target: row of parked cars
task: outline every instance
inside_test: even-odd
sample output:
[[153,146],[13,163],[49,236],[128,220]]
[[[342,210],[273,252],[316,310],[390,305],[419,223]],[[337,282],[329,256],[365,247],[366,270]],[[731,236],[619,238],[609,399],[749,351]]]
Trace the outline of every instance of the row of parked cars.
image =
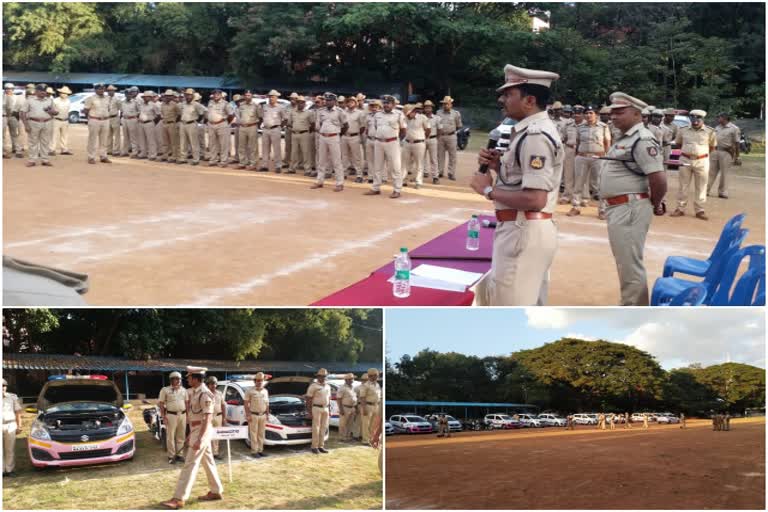
[[[567,423],[567,418],[554,413],[545,413],[537,414],[525,413],[513,414],[496,413],[487,415],[480,420],[472,419],[460,421],[450,415],[446,415],[451,432],[466,430],[485,430],[556,427],[565,427]],[[385,431],[387,435],[399,433],[407,434],[430,433],[437,431],[438,415],[429,415],[425,417],[414,414],[393,415],[385,425]],[[639,413],[631,414],[630,422],[643,422],[644,416],[648,416],[648,421],[663,424],[679,423],[681,418],[669,412],[653,413]],[[599,413],[578,413],[572,415],[573,423],[580,425],[597,425]],[[616,413],[613,418],[615,423],[624,423],[624,415]],[[606,418],[612,413],[606,413]]]

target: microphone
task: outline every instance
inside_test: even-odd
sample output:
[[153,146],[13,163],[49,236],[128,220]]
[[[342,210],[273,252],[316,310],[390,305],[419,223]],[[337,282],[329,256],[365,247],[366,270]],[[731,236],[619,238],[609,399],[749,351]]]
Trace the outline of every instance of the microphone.
[[[495,127],[489,134],[489,139],[486,148],[491,150],[496,148],[501,135],[500,131]],[[478,169],[478,173],[487,174],[488,170],[488,164],[481,164]]]

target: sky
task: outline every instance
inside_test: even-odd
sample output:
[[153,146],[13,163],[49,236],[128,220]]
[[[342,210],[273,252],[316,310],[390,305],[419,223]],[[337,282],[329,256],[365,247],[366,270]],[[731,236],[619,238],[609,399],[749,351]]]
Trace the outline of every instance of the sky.
[[385,311],[386,358],[393,363],[406,354],[413,355],[426,348],[442,352],[455,352],[475,356],[508,355],[516,350],[535,348],[564,337],[571,337],[589,340],[601,339],[628,344],[648,352],[667,370],[697,363],[707,366],[731,361],[765,368],[765,320],[763,308],[546,308],[487,309],[471,308],[389,309]]

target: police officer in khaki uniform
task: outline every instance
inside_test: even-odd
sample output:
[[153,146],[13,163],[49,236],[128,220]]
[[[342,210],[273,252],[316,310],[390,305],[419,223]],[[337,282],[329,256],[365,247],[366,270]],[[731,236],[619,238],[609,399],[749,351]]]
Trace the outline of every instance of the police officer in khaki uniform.
[[457,131],[463,127],[462,120],[460,113],[452,108],[454,101],[450,96],[445,96],[441,102],[442,108],[436,113],[440,118],[440,126],[438,136],[438,158],[439,176],[442,177],[445,170],[445,154],[448,153],[448,167],[447,171],[449,180],[455,180],[457,152]]
[[234,118],[234,111],[229,103],[223,99],[223,95],[221,90],[217,89],[213,92],[207,107],[207,115],[210,152],[209,166],[215,166],[226,167],[229,159],[230,151],[230,124]]
[[596,429],[605,430],[606,428],[606,418],[605,414],[601,413],[598,416]]
[[[369,104],[368,112],[365,118],[365,128],[364,133],[366,150],[365,150],[368,173],[368,183],[373,183],[373,179],[375,167],[375,151],[376,147],[375,128],[375,115],[382,109],[382,104],[380,100],[376,99]],[[435,151],[435,158],[436,156],[436,149]]]
[[115,96],[117,89],[113,84],[109,84],[106,89],[107,93],[109,118],[109,129],[107,147],[107,154],[113,156],[119,156],[121,149],[120,116],[120,112],[122,100]]
[[360,92],[355,96],[356,102],[356,107],[360,114],[361,130],[359,135],[359,139],[362,153],[361,157],[364,175],[369,175],[367,151],[367,135],[365,134],[365,130],[367,123],[367,115],[369,111],[368,107],[365,103],[366,96]]
[[363,173],[362,150],[360,140],[360,132],[364,129],[365,117],[365,113],[357,109],[357,101],[355,97],[351,96],[346,99],[347,107],[345,111],[348,127],[341,139],[342,159],[342,166],[346,161],[348,165],[345,170],[350,168],[354,170],[356,183],[363,183]]
[[198,132],[198,123],[202,123],[207,111],[206,108],[195,99],[195,91],[189,88],[184,91],[184,101],[179,105],[180,113],[180,151],[178,163],[182,164],[187,162],[188,155],[191,153],[191,165],[195,166],[199,164],[201,156],[200,140]]
[[642,124],[641,113],[646,104],[640,100],[621,92],[615,92],[611,97],[612,119],[616,127],[622,131],[622,136],[614,142],[603,162],[600,191],[601,198],[607,205],[606,213],[609,241],[616,262],[621,291],[621,306],[640,306],[649,304],[647,277],[643,259],[644,245],[653,214],[664,215],[662,202],[667,189],[666,174],[664,170],[660,144]]
[[329,409],[332,391],[330,386],[326,381],[328,371],[324,368],[320,368],[316,375],[316,380],[309,385],[305,395],[306,406],[311,415],[312,423],[312,435],[311,450],[313,454],[317,454],[321,453],[325,454],[330,453],[324,447],[325,439],[325,435],[328,430],[330,412]]
[[258,127],[262,120],[262,110],[260,106],[253,101],[253,94],[251,90],[245,90],[243,97],[243,101],[237,106],[238,130],[239,164],[238,169],[255,170],[258,162]]
[[374,129],[372,133],[376,140],[375,145],[374,179],[372,189],[365,192],[365,195],[379,195],[381,184],[384,179],[386,166],[391,167],[393,179],[393,190],[389,197],[394,199],[400,197],[403,184],[403,174],[401,166],[401,151],[400,140],[404,137],[407,126],[404,114],[395,108],[395,98],[389,94],[382,97],[383,111],[377,112],[373,119]]
[[563,118],[565,122],[559,127],[559,131],[564,147],[564,163],[563,172],[564,192],[563,196],[559,201],[560,204],[567,204],[572,202],[574,196],[575,180],[575,169],[576,147],[577,128],[583,121],[583,106],[577,105],[574,107],[567,105],[563,109]]
[[145,91],[142,95],[142,100],[138,107],[139,112],[138,125],[139,129],[140,151],[139,159],[143,159],[156,160],[157,154],[156,124],[160,118],[160,111],[159,107],[154,101],[154,91]]
[[304,96],[298,96],[296,99],[296,108],[291,111],[288,122],[289,128],[292,134],[292,148],[291,163],[288,173],[296,173],[297,168],[301,166],[305,176],[309,176],[313,165],[314,145],[315,115],[315,111],[306,109],[306,100]]
[[336,391],[336,399],[339,410],[339,434],[341,441],[346,442],[350,441],[352,436],[352,428],[356,414],[357,404],[357,395],[353,387],[354,379],[354,375],[350,373],[344,376],[345,383]]
[[710,155],[710,172],[708,190],[709,196],[719,175],[720,181],[718,189],[718,197],[728,199],[728,190],[727,181],[731,166],[735,163],[740,166],[739,154],[741,134],[739,128],[731,122],[730,114],[724,113],[718,114],[718,123],[715,128],[716,148]]
[[264,449],[265,429],[269,414],[269,392],[263,387],[265,376],[263,372],[259,372],[253,376],[254,384],[245,394],[244,403],[246,418],[248,422],[251,453],[252,458],[258,458],[266,456],[263,451]]
[[[314,138],[312,148],[312,171],[310,174],[311,177],[317,177],[317,173],[319,149],[320,134],[316,129],[314,132]],[[315,118],[317,117],[317,113],[325,106],[325,101],[323,95],[318,95],[314,97],[314,102],[310,110],[313,110],[315,114]]]
[[368,377],[366,372],[357,379],[361,383],[354,389],[357,401],[357,405],[351,431],[352,438],[358,441],[362,439],[362,421],[363,401],[361,397],[363,390],[362,384],[368,381]]
[[[2,155],[4,159],[11,158],[12,145],[9,127],[8,125],[11,111],[11,107],[14,100],[13,95],[3,94],[3,131],[2,135],[3,141],[3,153]],[[6,89],[10,85],[12,89],[13,84],[7,83],[5,85]]]
[[672,108],[668,108],[664,110],[664,116],[662,124],[666,129],[669,137],[668,143],[664,145],[664,162],[669,161],[671,155],[672,145],[676,139],[677,133],[679,129],[678,125],[673,122],[675,118],[675,110]]
[[289,96],[289,105],[284,106],[285,112],[285,138],[283,162],[282,168],[291,169],[293,139],[290,123],[290,117],[292,112],[296,110],[298,94],[296,92],[292,92]]
[[[212,428],[221,427],[224,422],[224,417],[225,407],[223,394],[217,388],[218,380],[215,376],[211,376],[206,379],[206,384],[209,390],[214,395]],[[220,444],[218,439],[213,439],[211,442],[212,451],[214,459],[221,459],[220,452]]]
[[174,163],[180,158],[179,151],[179,129],[178,124],[180,119],[181,111],[180,107],[176,99],[176,92],[168,88],[164,93],[160,107],[161,123],[162,144],[159,156],[159,160]]
[[662,121],[663,119],[663,111],[660,109],[653,109],[650,113],[650,121],[647,127],[648,129],[653,135],[663,148],[663,142],[666,136],[666,129],[663,125]]
[[287,114],[284,107],[278,104],[279,91],[271,90],[268,94],[268,102],[262,106],[263,123],[262,126],[262,159],[259,171],[265,172],[268,171],[270,155],[272,153],[274,164],[275,172],[280,173],[282,168],[281,153],[281,128],[287,124]]
[[342,192],[344,187],[344,170],[341,159],[341,147],[340,138],[346,133],[348,126],[346,113],[336,106],[336,94],[326,93],[324,97],[324,107],[316,112],[315,128],[319,135],[318,160],[318,170],[317,181],[309,188],[314,189],[322,188],[326,173],[332,169],[335,177],[335,183],[334,192]]
[[15,466],[15,443],[17,434],[22,430],[22,407],[17,395],[8,392],[8,383],[4,378],[2,381],[2,416],[3,428],[2,432],[3,436],[3,477],[11,477],[15,476],[14,472]]
[[420,188],[423,184],[424,167],[426,146],[426,141],[431,133],[431,125],[429,120],[425,115],[417,113],[415,105],[406,105],[403,110],[406,120],[406,126],[405,143],[402,149],[403,153],[404,172],[414,175],[415,188]]
[[604,156],[611,144],[611,138],[609,129],[607,125],[597,120],[597,114],[593,106],[587,106],[584,110],[585,122],[575,127],[576,138],[575,179],[571,210],[566,215],[571,216],[580,215],[579,206],[588,206],[590,195],[591,176],[599,177],[601,163],[597,158]]
[[188,397],[187,390],[181,386],[181,374],[175,371],[170,374],[169,379],[172,385],[163,387],[159,393],[158,404],[163,421],[166,427],[166,447],[169,465],[179,461],[183,462],[182,456],[186,434],[187,418],[187,408],[186,404]]
[[214,396],[204,383],[206,368],[189,366],[187,370],[188,383],[190,387],[189,396],[189,414],[190,432],[188,438],[188,446],[185,462],[173,498],[160,504],[166,508],[175,509],[183,508],[186,501],[190,496],[199,469],[201,464],[206,475],[209,489],[206,495],[197,498],[201,501],[222,500],[223,486],[219,478],[211,447],[211,438],[213,434]]
[[430,126],[430,133],[426,141],[424,164],[423,166],[427,175],[432,177],[432,184],[439,184],[439,173],[437,153],[437,141],[440,124],[440,118],[434,114],[434,103],[428,100],[423,103],[424,114],[428,119]]
[[109,134],[109,98],[104,95],[105,87],[102,83],[94,84],[95,95],[87,97],[84,103],[84,112],[88,120],[88,131],[87,154],[89,164],[95,164],[97,156],[103,163],[111,163],[107,156],[107,149]]
[[126,97],[121,106],[121,112],[123,127],[123,136],[121,156],[130,156],[132,158],[138,158],[141,153],[142,136],[138,120],[139,114],[139,104],[141,100],[138,99],[139,88],[132,86],[126,90]]
[[58,114],[52,99],[47,96],[44,85],[40,84],[36,86],[35,95],[27,99],[22,115],[22,119],[28,136],[28,158],[27,167],[35,166],[39,159],[43,166],[53,166],[49,159],[51,126],[53,118]]
[[68,115],[71,103],[68,96],[73,92],[66,86],[56,90],[60,96],[52,101],[57,112],[53,120],[53,135],[51,143],[50,152],[54,155],[58,149],[61,155],[70,155],[74,154],[68,149],[68,130],[69,126]]
[[9,97],[8,102],[8,127],[11,140],[11,152],[18,158],[23,158],[22,131],[23,124],[21,120],[21,113],[26,103],[25,95],[14,95],[14,85],[11,83],[6,83],[4,87],[4,94]]
[[707,112],[700,110],[692,110],[690,114],[691,126],[680,128],[675,140],[675,144],[681,147],[681,165],[678,172],[679,186],[677,197],[677,207],[671,216],[676,217],[684,216],[688,201],[690,183],[694,181],[694,207],[696,219],[709,220],[703,208],[706,202],[710,159],[709,156],[717,145],[715,131],[703,122]]
[[549,96],[551,83],[559,78],[558,74],[508,65],[504,69],[506,83],[497,90],[507,115],[518,122],[512,129],[509,149],[501,160],[498,151],[482,149],[478,162],[497,172],[495,186],[490,173],[475,175],[470,183],[474,190],[494,202],[498,223],[494,237],[492,265],[490,273],[478,284],[477,300],[480,305],[502,306],[546,304],[550,268],[557,248],[557,229],[552,219],[562,174],[564,153],[557,129],[545,110]]
[[362,441],[367,444],[370,440],[371,428],[371,421],[382,397],[381,388],[378,383],[379,371],[375,368],[370,368],[367,372],[367,380],[361,386],[361,390],[360,397],[362,409],[361,427]]

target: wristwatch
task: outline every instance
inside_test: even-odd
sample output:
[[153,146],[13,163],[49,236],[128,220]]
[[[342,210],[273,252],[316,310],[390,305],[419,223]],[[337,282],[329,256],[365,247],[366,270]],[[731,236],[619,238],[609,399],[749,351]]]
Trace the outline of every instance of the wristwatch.
[[483,194],[488,200],[492,200],[491,195],[494,189],[492,186],[488,186],[483,189]]

